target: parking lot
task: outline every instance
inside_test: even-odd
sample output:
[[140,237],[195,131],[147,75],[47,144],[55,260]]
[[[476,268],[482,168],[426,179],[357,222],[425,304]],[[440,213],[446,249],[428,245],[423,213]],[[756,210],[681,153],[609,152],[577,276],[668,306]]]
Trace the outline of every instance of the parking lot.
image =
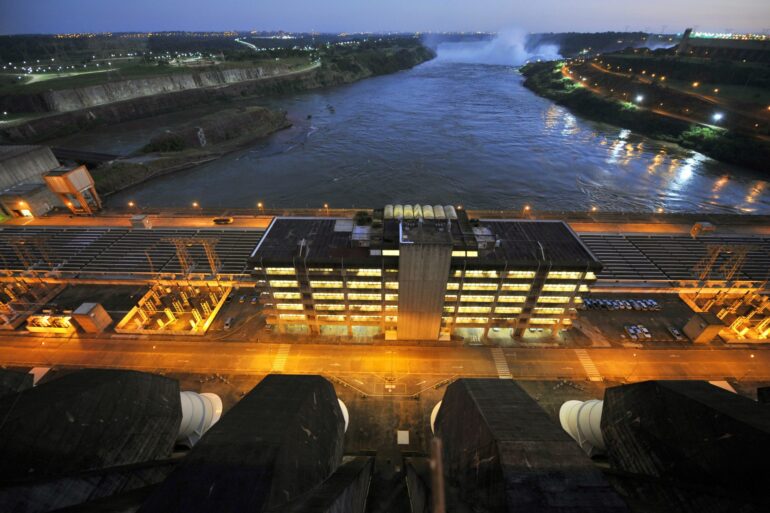
[[[217,316],[209,328],[209,332],[221,332],[222,336],[236,330],[243,330],[248,324],[248,330],[239,332],[242,338],[250,340],[259,327],[263,327],[263,323],[259,315],[261,311],[261,306],[258,301],[258,295],[252,286],[242,286],[237,289],[234,288],[231,294],[231,298],[225,302]],[[225,325],[229,319],[232,319],[229,326],[226,330]]]
[[[640,346],[673,345],[688,346],[692,344],[683,333],[683,328],[692,316],[694,312],[675,294],[662,294],[648,295],[634,294],[624,295],[600,294],[591,296],[587,299],[626,300],[654,299],[660,307],[659,311],[651,310],[588,308],[579,311],[579,318],[583,324],[595,328],[603,334],[609,344],[613,346]],[[638,336],[638,340],[632,340],[625,327],[641,325],[648,330],[650,337]],[[682,333],[682,340],[677,340],[668,329],[673,328]]]

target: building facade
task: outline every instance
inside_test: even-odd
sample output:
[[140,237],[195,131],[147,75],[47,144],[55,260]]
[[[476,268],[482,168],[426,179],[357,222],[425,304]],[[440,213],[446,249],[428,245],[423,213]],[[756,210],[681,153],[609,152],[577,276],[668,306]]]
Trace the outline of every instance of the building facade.
[[352,336],[384,335],[388,339],[417,340],[449,339],[453,335],[486,337],[490,331],[508,330],[512,336],[522,336],[528,328],[555,333],[570,326],[583,294],[587,293],[602,266],[565,223],[558,221],[501,220],[470,220],[464,211],[448,206],[406,206],[396,205],[351,219],[315,218],[275,218],[251,255],[250,263],[267,319],[280,332]]

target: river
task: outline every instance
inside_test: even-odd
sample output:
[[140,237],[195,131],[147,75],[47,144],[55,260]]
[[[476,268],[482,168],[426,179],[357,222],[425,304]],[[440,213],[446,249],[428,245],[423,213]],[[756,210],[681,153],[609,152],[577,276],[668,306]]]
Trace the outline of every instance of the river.
[[[472,208],[521,209],[526,203],[536,210],[563,210],[646,211],[770,213],[770,186],[756,173],[709,159],[700,154],[614,127],[585,120],[522,87],[523,79],[513,66],[460,62],[439,58],[407,71],[364,80],[355,84],[259,102],[267,106],[287,110],[294,126],[242,150],[201,166],[152,180],[109,197],[107,205],[121,205],[133,200],[139,206],[184,206],[196,201],[205,207],[255,207],[258,201],[270,207],[375,207],[390,203],[460,203]],[[146,122],[136,122],[93,134],[82,134],[79,139],[90,138],[90,148],[105,151],[132,151],[147,138]],[[176,119],[194,116],[195,112],[176,115]],[[153,130],[161,130],[165,122],[160,119]]]

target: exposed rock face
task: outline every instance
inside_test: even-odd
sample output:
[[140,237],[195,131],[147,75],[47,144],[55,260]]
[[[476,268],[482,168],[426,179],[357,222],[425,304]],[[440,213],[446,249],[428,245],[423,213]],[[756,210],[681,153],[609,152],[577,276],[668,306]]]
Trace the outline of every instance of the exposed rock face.
[[288,71],[277,67],[267,72],[260,66],[234,69],[221,69],[213,68],[187,73],[173,73],[151,77],[121,80],[85,87],[47,91],[39,94],[21,95],[10,95],[0,99],[0,105],[5,110],[12,112],[68,112],[143,97],[189,90],[222,86],[270,77]]
[[261,137],[290,125],[285,112],[273,111],[260,107],[254,107],[240,111],[225,111],[199,119],[196,123],[190,124],[169,130],[153,138],[144,148],[144,152],[169,151],[176,151],[191,148],[207,148],[218,143],[232,140],[247,135],[254,137]]

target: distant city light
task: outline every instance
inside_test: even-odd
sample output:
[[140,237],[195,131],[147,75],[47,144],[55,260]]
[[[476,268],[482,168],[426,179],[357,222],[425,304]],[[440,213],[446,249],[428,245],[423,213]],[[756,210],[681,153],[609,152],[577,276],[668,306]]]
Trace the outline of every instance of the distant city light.
[[641,103],[644,99],[643,95],[637,95],[635,99],[636,103]]
[[723,119],[723,114],[721,113],[715,113],[714,115],[713,113],[712,119],[716,122],[717,122]]
[[699,87],[700,83],[696,81],[692,83],[692,87],[696,88]]

